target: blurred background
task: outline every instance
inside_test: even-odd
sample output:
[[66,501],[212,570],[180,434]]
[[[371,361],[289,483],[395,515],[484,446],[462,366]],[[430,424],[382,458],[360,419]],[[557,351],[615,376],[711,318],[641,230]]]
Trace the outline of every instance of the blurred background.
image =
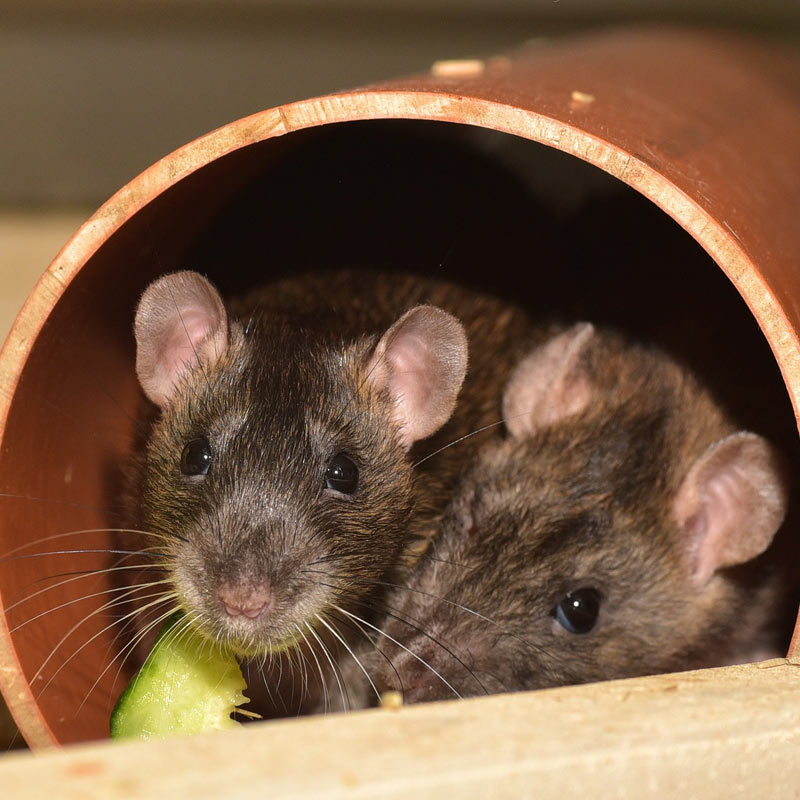
[[4,339],[16,313],[38,277],[80,224],[118,189],[165,154],[216,127],[268,107],[428,69],[434,60],[488,56],[531,40],[633,22],[670,23],[744,30],[800,47],[800,3],[793,0],[67,0],[0,0],[0,136],[0,339]]
[[75,230],[104,200],[156,160],[207,131],[243,116],[279,104],[427,69],[434,60],[488,56],[534,39],[638,21],[735,28],[800,46],[800,2],[789,0],[68,0],[0,0],[0,191],[0,340],[4,339],[13,318],[37,278]]
[[0,154],[0,207],[34,209],[80,205],[93,208],[146,167],[175,148],[220,125],[271,106],[426,69],[437,59],[487,56],[533,39],[639,20],[733,27],[796,42],[800,41],[800,4],[791,0],[112,0],[0,0],[0,123],[4,145]]
[[0,336],[5,336],[9,316],[14,314],[32,279],[41,272],[82,219],[139,172],[175,148],[220,125],[271,106],[426,69],[437,59],[487,56],[533,39],[635,21],[677,23],[745,29],[797,45],[800,41],[800,3],[789,0],[112,0],[0,0],[0,130],[4,147],[0,151]]

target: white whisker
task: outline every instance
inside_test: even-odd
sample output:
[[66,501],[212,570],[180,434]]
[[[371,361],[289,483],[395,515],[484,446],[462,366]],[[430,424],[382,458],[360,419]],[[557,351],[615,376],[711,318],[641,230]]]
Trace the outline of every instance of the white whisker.
[[460,693],[453,687],[451,683],[434,668],[423,659],[407,647],[397,640],[392,637],[376,626],[338,606],[333,606],[342,614],[360,622],[388,639],[400,648],[406,652],[428,669],[442,681],[453,693],[456,697],[461,698]]
[[380,699],[380,694],[371,677],[365,667],[352,649],[341,635],[319,614],[315,614],[316,619],[324,625],[331,633],[344,647],[364,674],[373,690],[378,700]]

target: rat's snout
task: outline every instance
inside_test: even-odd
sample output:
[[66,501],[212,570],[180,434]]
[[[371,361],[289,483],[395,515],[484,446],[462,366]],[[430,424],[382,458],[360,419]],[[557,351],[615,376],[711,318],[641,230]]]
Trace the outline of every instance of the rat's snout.
[[254,619],[268,612],[273,603],[273,594],[269,585],[251,586],[240,586],[224,585],[218,589],[217,593],[222,606],[226,613],[230,616],[243,616]]

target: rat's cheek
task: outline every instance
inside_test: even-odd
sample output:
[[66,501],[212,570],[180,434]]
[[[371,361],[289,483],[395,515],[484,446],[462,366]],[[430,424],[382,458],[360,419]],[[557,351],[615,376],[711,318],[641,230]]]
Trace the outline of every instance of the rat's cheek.
[[472,538],[478,535],[478,527],[477,516],[480,510],[479,501],[475,498],[474,493],[470,493],[465,497],[459,498],[453,507],[453,512],[445,522],[448,527],[453,526],[463,535]]
[[202,606],[204,597],[207,593],[203,587],[203,564],[201,559],[194,553],[184,551],[176,556],[170,575],[172,593],[175,598],[175,603],[188,613],[198,613]]

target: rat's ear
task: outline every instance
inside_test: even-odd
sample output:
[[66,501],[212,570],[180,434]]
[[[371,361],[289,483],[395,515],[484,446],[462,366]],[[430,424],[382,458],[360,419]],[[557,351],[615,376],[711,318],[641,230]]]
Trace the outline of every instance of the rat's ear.
[[578,323],[535,349],[521,361],[511,376],[503,397],[503,416],[508,431],[514,438],[521,438],[586,408],[592,397],[592,385],[582,366],[582,357],[595,332],[594,327],[589,323]]
[[204,366],[212,363],[226,350],[228,343],[228,323],[226,310],[216,289],[203,277],[196,272],[184,271],[163,276],[148,286],[137,307],[134,330],[137,348],[136,359],[136,373],[142,388],[149,399],[162,408],[169,404],[181,375],[194,365]]
[[701,587],[721,568],[747,562],[765,551],[785,518],[788,500],[788,487],[781,457],[767,441],[753,433],[739,431],[710,446],[690,468],[675,497],[673,508],[675,518],[686,539],[692,583]]
[[374,349],[367,365],[368,379],[374,388],[387,391],[394,402],[393,418],[399,428],[402,444],[407,449],[416,441],[431,435],[450,418],[466,372],[468,344],[463,327],[455,317],[437,307],[423,305],[411,309],[396,321],[381,338]]

